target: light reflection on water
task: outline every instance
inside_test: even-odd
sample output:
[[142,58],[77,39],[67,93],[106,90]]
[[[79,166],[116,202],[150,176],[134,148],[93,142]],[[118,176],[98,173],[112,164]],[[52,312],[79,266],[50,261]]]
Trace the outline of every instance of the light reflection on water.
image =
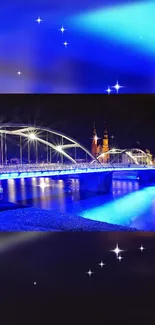
[[34,207],[53,211],[63,213],[77,214],[85,218],[133,227],[143,230],[155,230],[155,187],[153,186],[139,190],[139,182],[126,180],[127,181],[115,180],[113,182],[113,190],[111,194],[91,197],[87,197],[87,193],[81,193],[79,189],[80,185],[78,179],[69,179],[69,180],[45,178],[33,178],[31,179],[23,179],[2,181],[2,186],[4,190],[3,198],[4,200],[25,205],[34,206]]

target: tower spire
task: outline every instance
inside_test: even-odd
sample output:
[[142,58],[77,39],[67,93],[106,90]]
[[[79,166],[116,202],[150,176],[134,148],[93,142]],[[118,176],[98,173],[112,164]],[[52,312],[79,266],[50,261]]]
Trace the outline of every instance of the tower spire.
[[91,151],[94,156],[96,157],[97,155],[97,141],[98,139],[96,130],[95,121],[93,123],[93,136],[92,143],[92,147]]
[[107,125],[105,121],[104,123],[104,134],[103,138],[102,153],[103,153],[105,154],[103,158],[103,162],[107,163],[109,160],[109,154],[106,154],[107,151],[109,151],[109,142],[108,138]]
[[104,125],[104,136],[108,136],[107,129],[107,125],[105,120]]
[[93,123],[93,136],[96,136],[97,135],[96,130],[95,120]]

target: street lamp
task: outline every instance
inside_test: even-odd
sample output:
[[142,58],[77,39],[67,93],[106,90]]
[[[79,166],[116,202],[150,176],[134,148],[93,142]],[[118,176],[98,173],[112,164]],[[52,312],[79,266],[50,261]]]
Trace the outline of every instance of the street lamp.
[[110,151],[115,152],[116,152],[116,149],[114,148]]
[[58,152],[62,153],[62,149],[61,146],[57,146],[56,149]]
[[[36,135],[34,134],[36,133],[30,133],[28,136],[30,141],[33,141],[37,139]],[[28,163],[30,163],[30,144],[28,140]],[[36,143],[36,162],[38,162],[38,154],[37,145],[37,141]]]
[[34,133],[30,133],[29,136],[30,141],[31,140],[35,140],[36,139],[36,135]]

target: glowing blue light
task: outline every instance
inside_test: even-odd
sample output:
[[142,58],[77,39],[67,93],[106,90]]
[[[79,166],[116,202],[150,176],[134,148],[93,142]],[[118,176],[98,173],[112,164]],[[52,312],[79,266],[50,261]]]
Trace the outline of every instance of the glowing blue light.
[[0,179],[8,179],[13,178],[11,179],[21,178],[25,178],[43,176],[49,176],[67,175],[71,175],[75,174],[76,175],[80,174],[99,173],[108,172],[123,171],[121,172],[128,171],[134,171],[135,173],[135,174],[139,171],[143,171],[144,173],[150,170],[155,170],[153,167],[147,168],[142,167],[134,168],[108,168],[102,167],[104,168],[95,168],[77,169],[61,170],[47,171],[43,171],[37,172],[39,171],[29,172],[15,173],[15,172],[4,174],[0,174]]
[[12,173],[11,172],[10,177],[14,177],[12,178],[17,177],[18,177],[19,173]]
[[[130,194],[109,203],[105,203],[94,208],[87,208],[87,210],[83,210],[82,212],[78,212],[79,215],[83,217],[88,219],[120,225],[133,227],[141,229],[140,226],[141,219],[139,222],[138,217],[148,211],[155,196],[155,187],[150,187]],[[147,220],[144,221],[147,222]]]
[[20,174],[21,178],[25,178],[23,177],[27,176],[28,173],[24,172],[26,173],[22,173]]
[[9,178],[9,174],[2,174],[0,175],[0,179],[4,180],[2,179],[8,179]]
[[42,174],[42,172],[35,172],[35,176],[41,176]]
[[29,172],[28,175],[30,176],[34,176],[35,174],[35,172]]
[[73,18],[73,22],[79,30],[84,30],[95,36],[99,36],[99,38],[105,37],[109,38],[110,41],[115,40],[123,44],[124,45],[133,46],[140,51],[149,52],[153,54],[155,53],[155,1],[146,1],[145,2],[141,2],[125,4],[99,8],[98,10],[94,10],[90,12],[86,12],[76,16]]

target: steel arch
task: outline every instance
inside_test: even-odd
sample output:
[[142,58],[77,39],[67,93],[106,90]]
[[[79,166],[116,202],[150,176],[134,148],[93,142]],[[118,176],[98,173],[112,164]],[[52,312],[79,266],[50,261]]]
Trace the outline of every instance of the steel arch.
[[[121,154],[125,153],[126,154],[132,159],[133,159],[134,163],[138,165],[139,163],[138,164],[137,160],[132,153],[133,151],[137,151],[143,154],[143,156],[147,158],[152,166],[152,162],[150,158],[147,153],[142,150],[142,149],[137,148],[133,148],[131,149],[111,149],[104,153],[100,154],[97,158],[97,160],[107,154]],[[94,163],[96,161],[94,160],[90,163]]]
[[[65,149],[73,147],[76,148],[76,147],[81,149],[90,157],[94,160],[94,157],[86,148],[77,141],[70,137],[60,132],[47,127],[36,126],[29,124],[22,124],[10,123],[6,123],[1,126],[0,127],[0,133],[8,134],[17,135],[27,138],[29,138],[29,132],[35,131],[39,130],[40,131],[48,132],[55,135],[59,136],[71,142],[71,144],[65,145],[61,145],[61,148],[67,148]],[[52,148],[58,152],[57,150],[57,146],[56,146],[52,144],[48,141],[44,140],[39,137],[36,136],[35,140],[48,146]],[[77,163],[75,159],[74,159],[69,155],[62,149],[61,152],[62,156],[63,155],[71,161],[76,164]],[[10,130],[6,130],[6,128],[15,128],[17,127],[19,129],[8,131]],[[95,160],[98,164],[99,162],[96,158]]]

